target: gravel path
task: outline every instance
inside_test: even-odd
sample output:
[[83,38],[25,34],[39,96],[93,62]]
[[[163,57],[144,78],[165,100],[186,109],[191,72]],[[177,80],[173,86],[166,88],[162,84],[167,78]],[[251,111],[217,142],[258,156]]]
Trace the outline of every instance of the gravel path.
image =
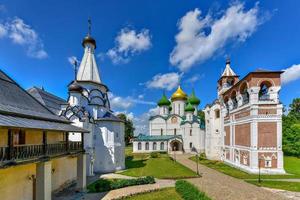
[[[279,200],[288,199],[281,194],[275,193],[245,182],[242,180],[237,179],[224,174],[200,164],[199,165],[199,170],[203,177],[198,178],[188,179],[187,180],[197,186],[200,190],[204,192],[211,198],[215,200],[268,200],[270,199],[275,200]],[[196,171],[196,163],[188,159],[193,155],[184,154],[182,155],[177,155],[176,160],[180,163],[193,170]]]

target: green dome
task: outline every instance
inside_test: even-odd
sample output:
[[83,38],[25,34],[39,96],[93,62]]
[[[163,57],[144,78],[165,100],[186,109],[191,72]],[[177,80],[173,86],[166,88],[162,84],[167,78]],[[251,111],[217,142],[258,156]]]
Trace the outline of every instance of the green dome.
[[157,104],[159,105],[157,106],[169,106],[171,103],[168,99],[164,93],[162,97],[160,100],[159,100]]
[[185,111],[188,112],[194,112],[195,110],[194,106],[189,102],[185,108]]
[[193,105],[199,105],[200,103],[200,99],[196,97],[194,90],[193,90],[191,94],[188,99],[188,102],[192,104]]

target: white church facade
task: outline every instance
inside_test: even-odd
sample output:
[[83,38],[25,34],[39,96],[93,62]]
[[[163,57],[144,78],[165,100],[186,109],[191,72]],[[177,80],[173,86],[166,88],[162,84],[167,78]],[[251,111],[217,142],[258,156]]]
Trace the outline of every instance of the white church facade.
[[[90,36],[90,29],[88,34],[83,40],[82,44],[84,48],[84,54],[77,72],[77,70],[75,70],[75,78],[68,86],[68,92],[69,96],[67,101],[66,101],[41,89],[34,87],[29,90],[34,97],[56,114],[64,117],[73,122],[74,125],[85,129],[89,131],[89,134],[85,134],[82,139],[79,134],[73,133],[69,133],[69,141],[84,141],[84,148],[87,155],[87,175],[92,176],[96,173],[105,173],[125,169],[125,148],[124,133],[125,131],[124,122],[114,115],[111,109],[108,97],[109,88],[102,82],[97,64],[95,58],[96,41]],[[75,63],[75,69],[77,68],[77,63]]]
[[184,153],[182,152],[188,153],[193,151],[204,152],[204,141],[205,139],[204,122],[200,120],[197,114],[200,101],[195,95],[194,90],[189,97],[186,94],[179,86],[175,93],[171,96],[171,101],[163,94],[162,98],[158,101],[159,111],[156,115],[150,117],[149,122],[149,127],[150,135],[144,135],[140,134],[133,142],[133,152],[137,153],[158,151],[172,153],[170,152]]

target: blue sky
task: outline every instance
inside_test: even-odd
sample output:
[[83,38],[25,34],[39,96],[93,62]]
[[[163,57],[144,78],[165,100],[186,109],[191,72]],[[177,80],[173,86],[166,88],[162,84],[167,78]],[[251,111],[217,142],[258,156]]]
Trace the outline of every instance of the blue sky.
[[112,100],[115,111],[125,111],[134,116],[134,121],[140,128],[147,123],[147,118],[164,89],[169,97],[179,83],[188,94],[194,88],[201,101],[201,109],[216,98],[216,82],[225,66],[225,57],[230,56],[233,70],[242,77],[249,72],[259,68],[274,70],[288,69],[280,94],[283,104],[288,105],[294,97],[300,97],[300,53],[299,49],[300,43],[300,2],[272,0],[260,1],[167,1],[139,0],[119,1],[49,1],[27,1],[5,0],[0,2],[0,69],[6,72],[25,88],[33,86],[42,86],[48,91],[64,98],[68,97],[66,85],[73,79],[73,70],[68,58],[75,56],[80,60],[83,54],[81,41],[87,32],[87,20],[90,15],[92,22],[92,34],[97,42],[96,56],[102,79],[112,92]]

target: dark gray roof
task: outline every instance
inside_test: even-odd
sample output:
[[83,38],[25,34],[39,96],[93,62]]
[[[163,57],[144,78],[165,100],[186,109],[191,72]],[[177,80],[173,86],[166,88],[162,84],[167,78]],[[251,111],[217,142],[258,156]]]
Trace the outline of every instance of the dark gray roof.
[[[24,119],[26,121],[28,119],[33,120],[29,122],[32,123],[31,128],[42,129],[48,129],[47,123],[49,123],[49,127],[53,128],[50,130],[65,130],[58,127],[59,123],[62,127],[67,126],[74,129],[73,132],[76,132],[76,130],[80,130],[77,127],[70,125],[71,122],[63,118],[56,115],[48,109],[28,93],[15,82],[4,73],[0,69],[0,113],[3,126],[6,124],[6,126],[14,126],[16,125],[13,121],[14,117],[20,124],[20,119]],[[6,118],[2,120],[2,116],[6,116]],[[11,119],[11,125],[9,125]],[[84,130],[79,132],[85,132]],[[54,126],[57,125],[57,128]],[[40,125],[37,124],[40,123]]]
[[72,125],[67,123],[53,122],[52,122],[41,120],[32,119],[19,117],[0,114],[0,127],[15,128],[23,128],[34,129],[49,130],[56,131],[75,132],[90,132],[88,131],[83,129]]
[[53,112],[58,115],[60,113],[61,109],[61,105],[69,104],[67,102],[67,101],[46,91],[37,87],[33,87],[29,89],[26,91],[30,94],[41,103]]

